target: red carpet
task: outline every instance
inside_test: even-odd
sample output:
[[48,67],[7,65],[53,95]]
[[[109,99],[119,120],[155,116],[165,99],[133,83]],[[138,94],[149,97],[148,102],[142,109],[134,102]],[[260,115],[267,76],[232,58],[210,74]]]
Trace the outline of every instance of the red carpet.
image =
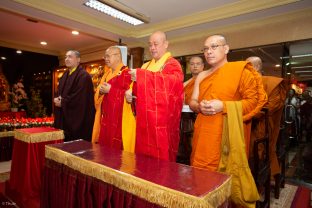
[[311,206],[311,190],[302,186],[299,186],[297,190],[296,194],[292,202],[291,208],[310,208]]

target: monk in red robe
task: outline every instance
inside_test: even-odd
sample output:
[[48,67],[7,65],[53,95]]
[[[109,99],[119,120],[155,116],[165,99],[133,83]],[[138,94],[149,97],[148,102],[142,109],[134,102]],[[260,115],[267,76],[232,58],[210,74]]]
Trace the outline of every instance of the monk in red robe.
[[68,70],[64,73],[59,82],[57,93],[57,97],[54,100],[55,107],[54,110],[54,124],[55,128],[63,129],[65,136],[65,141],[69,141],[73,140],[82,139],[89,141],[91,141],[92,131],[92,127],[95,113],[93,95],[94,97],[93,83],[90,75],[79,65],[80,61],[80,53],[77,51],[71,50],[66,53],[65,63]]
[[134,82],[133,92],[129,90],[126,94],[127,101],[134,104],[136,111],[136,139],[135,152],[170,161],[176,161],[176,157],[179,141],[179,126],[181,113],[183,102],[183,72],[180,63],[167,52],[168,44],[166,36],[163,32],[158,31],[152,34],[149,39],[149,48],[152,60],[146,63],[140,68],[131,70],[130,73]]
[[[284,104],[285,104],[287,90],[286,84],[282,78],[270,76],[262,76],[263,85],[266,92],[268,96],[268,103],[264,106],[268,108],[268,116],[269,122],[268,120],[269,146],[269,154],[271,170],[271,177],[275,176],[276,174],[280,174],[280,168],[277,157],[276,152],[276,144],[278,137],[280,129],[280,124],[282,116]],[[257,138],[261,138],[265,136],[265,130],[264,117],[257,125],[253,127],[251,135],[251,142]],[[258,57],[250,57],[245,61],[252,63],[253,67],[258,71],[261,76],[262,74],[262,60]],[[261,158],[261,152],[260,155]]]
[[190,67],[191,75],[192,73],[192,78],[191,78],[185,82],[184,83],[184,103],[188,106],[191,99],[192,94],[195,81],[196,78],[198,74],[204,70],[204,64],[203,59],[199,56],[195,56],[191,58],[189,63]]
[[129,72],[129,68],[122,63],[121,52],[119,48],[114,45],[106,50],[104,58],[105,59],[105,63],[110,69],[110,73],[106,74],[104,78],[105,79],[99,90],[99,95],[103,97],[101,108],[101,119],[100,123],[99,144],[105,145],[113,148],[120,149],[124,149],[123,142],[122,126],[127,124],[122,122],[123,117],[124,99],[124,95],[126,90],[128,90],[132,81]]
[[[214,35],[207,38],[204,44],[204,55],[207,62],[212,68],[199,74],[195,82],[192,98],[190,102],[190,106],[192,110],[198,113],[195,123],[191,159],[191,165],[197,167],[203,168],[215,171],[218,170],[221,156],[224,152],[228,152],[232,158],[231,162],[240,158],[245,158],[241,161],[235,161],[242,164],[237,169],[246,171],[252,179],[250,170],[248,166],[247,154],[243,152],[238,152],[232,149],[221,151],[224,147],[220,145],[226,130],[224,127],[224,120],[228,110],[226,104],[227,102],[236,103],[240,102],[241,110],[237,110],[238,116],[242,117],[241,122],[248,120],[257,113],[256,109],[259,103],[266,103],[263,101],[259,102],[258,99],[266,99],[266,96],[259,96],[265,94],[263,87],[258,84],[255,77],[257,73],[248,62],[227,62],[227,55],[229,48],[224,36],[220,35]],[[250,194],[251,198],[246,199],[242,199],[240,193],[235,196],[241,199],[235,200],[234,196],[231,197],[235,202],[250,207],[254,206],[259,197],[253,181],[253,190],[247,190],[254,193]],[[238,180],[233,181],[241,176],[237,173],[233,178],[232,193],[243,192],[244,188],[240,186]],[[238,139],[243,140],[240,144],[245,144],[239,149],[245,149],[246,144],[249,144],[249,139],[242,133]],[[244,204],[241,200],[247,200]],[[242,132],[245,130],[241,129]]]

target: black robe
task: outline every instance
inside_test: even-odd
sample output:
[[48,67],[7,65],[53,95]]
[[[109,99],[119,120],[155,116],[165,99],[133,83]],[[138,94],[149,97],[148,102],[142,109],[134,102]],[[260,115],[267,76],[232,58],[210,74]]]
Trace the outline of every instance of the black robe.
[[58,90],[56,96],[62,96],[61,107],[54,107],[54,127],[64,130],[65,137],[65,141],[69,141],[73,140],[82,139],[89,141],[91,141],[92,135],[93,125],[95,113],[94,102],[94,93],[92,80],[90,75],[79,65],[76,70],[69,76],[69,69],[64,73],[59,82]]

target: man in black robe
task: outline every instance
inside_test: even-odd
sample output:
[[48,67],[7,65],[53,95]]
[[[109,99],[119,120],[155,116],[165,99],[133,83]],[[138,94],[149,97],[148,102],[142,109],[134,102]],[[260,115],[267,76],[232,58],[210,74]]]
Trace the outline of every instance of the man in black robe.
[[60,80],[59,83],[57,94],[58,95],[54,100],[55,107],[54,112],[54,127],[64,130],[65,137],[65,141],[70,141],[80,139],[91,141],[92,135],[92,131],[95,113],[94,104],[94,93],[92,80],[90,75],[79,65],[80,61],[80,53],[77,51],[71,50],[66,53],[65,60],[65,64],[68,69],[63,75]]

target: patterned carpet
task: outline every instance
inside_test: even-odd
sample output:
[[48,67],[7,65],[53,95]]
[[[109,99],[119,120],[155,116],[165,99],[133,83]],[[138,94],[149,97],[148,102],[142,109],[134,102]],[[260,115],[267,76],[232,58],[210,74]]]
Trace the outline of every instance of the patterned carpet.
[[295,196],[296,192],[298,188],[298,186],[291,185],[289,184],[285,184],[285,188],[281,189],[280,195],[279,199],[275,199],[274,197],[274,193],[271,193],[270,207],[273,208],[290,208],[292,204],[292,202]]

